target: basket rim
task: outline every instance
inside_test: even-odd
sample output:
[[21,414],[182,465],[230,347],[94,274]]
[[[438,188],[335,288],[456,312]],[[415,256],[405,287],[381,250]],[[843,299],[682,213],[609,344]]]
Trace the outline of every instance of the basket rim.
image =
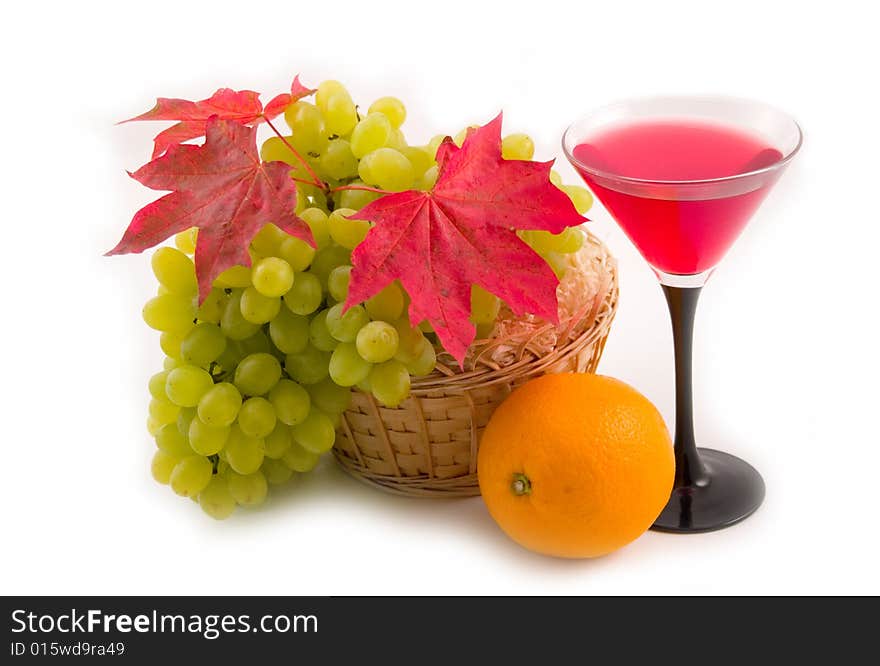
[[[606,263],[609,275],[608,281],[589,304],[565,322],[570,328],[586,318],[592,318],[592,324],[576,337],[540,356],[523,356],[513,363],[496,367],[483,365],[462,372],[456,368],[447,368],[447,373],[436,369],[430,375],[412,379],[411,393],[417,395],[455,388],[467,389],[497,383],[521,372],[532,372],[555,363],[560,359],[576,353],[605,334],[615,317],[619,298],[619,279],[616,259],[609,253],[604,243],[586,229],[587,239],[603,249],[602,261]],[[474,362],[493,346],[493,340],[483,340],[485,348],[476,355]],[[525,352],[528,341],[545,329],[540,330],[522,341],[521,353]]]

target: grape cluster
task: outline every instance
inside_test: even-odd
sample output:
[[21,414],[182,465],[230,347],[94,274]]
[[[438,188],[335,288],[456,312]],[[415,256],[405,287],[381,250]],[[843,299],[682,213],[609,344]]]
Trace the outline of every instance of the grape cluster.
[[[287,162],[298,187],[298,215],[310,226],[317,248],[267,223],[250,244],[252,267],[236,266],[220,274],[206,300],[199,306],[193,259],[198,232],[195,228],[176,235],[174,247],[161,247],[152,255],[152,269],[159,283],[158,295],[143,306],[145,323],[161,332],[160,345],[166,356],[163,370],[151,377],[148,429],[158,445],[152,461],[152,475],[182,496],[194,498],[211,517],[226,518],[239,506],[255,506],[265,501],[269,484],[280,484],[315,467],[321,455],[331,449],[353,387],[372,394],[383,406],[397,406],[409,396],[411,377],[428,375],[435,369],[437,341],[427,324],[412,327],[407,316],[408,296],[396,281],[365,302],[343,311],[351,272],[351,252],[369,232],[370,224],[352,215],[382,194],[366,190],[336,188],[347,185],[368,185],[384,190],[430,189],[437,178],[436,150],[445,135],[437,135],[425,146],[409,146],[400,128],[407,114],[404,105],[394,97],[377,99],[363,116],[341,83],[326,80],[317,90],[314,104],[297,100],[284,111],[291,134],[266,140],[261,149],[262,160]],[[521,231],[521,237],[559,273],[565,265],[561,255],[577,251],[584,241],[580,229],[568,229],[560,235]],[[498,298],[475,285],[472,291],[472,318],[480,333],[488,335],[501,307]],[[506,159],[532,159],[535,146],[527,135],[513,134],[503,138],[502,151]],[[584,188],[563,186],[554,173],[554,183],[567,192],[580,212],[589,208],[592,199]],[[316,174],[325,187],[308,184]],[[460,144],[467,134],[465,129],[455,139]],[[307,169],[291,147],[309,163]]]

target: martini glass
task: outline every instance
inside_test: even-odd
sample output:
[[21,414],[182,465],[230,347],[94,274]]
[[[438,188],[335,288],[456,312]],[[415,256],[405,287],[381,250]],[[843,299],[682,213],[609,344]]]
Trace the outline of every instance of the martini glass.
[[703,286],[798,150],[803,139],[799,125],[788,116],[760,102],[720,97],[660,97],[632,100],[607,106],[583,117],[568,128],[562,140],[565,155],[654,270],[666,296],[672,322],[675,356],[676,409],[674,447],[676,467],[672,496],[652,528],[657,530],[690,533],[712,531],[737,523],[752,514],[762,503],[765,491],[763,479],[750,464],[728,453],[696,446],[693,424],[692,375],[692,340],[696,305]]

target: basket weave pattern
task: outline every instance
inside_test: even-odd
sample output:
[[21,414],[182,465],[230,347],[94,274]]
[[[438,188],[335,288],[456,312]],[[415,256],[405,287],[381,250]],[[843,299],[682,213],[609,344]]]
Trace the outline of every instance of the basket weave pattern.
[[591,294],[574,294],[579,304],[559,325],[544,323],[474,343],[462,369],[446,354],[439,355],[437,369],[429,376],[413,380],[411,396],[395,409],[382,406],[369,394],[354,389],[350,408],[343,414],[334,453],[342,468],[360,480],[391,493],[422,497],[458,497],[479,495],[476,468],[478,445],[483,431],[496,407],[519,385],[538,375],[559,372],[595,372],[617,307],[618,291],[616,263],[602,243],[589,234],[580,267],[598,279]]

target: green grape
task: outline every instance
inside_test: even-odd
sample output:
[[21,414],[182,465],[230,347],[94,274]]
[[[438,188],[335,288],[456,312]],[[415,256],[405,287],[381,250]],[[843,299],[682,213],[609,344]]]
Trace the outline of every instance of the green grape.
[[427,145],[427,151],[432,158],[432,159],[436,159],[436,154],[439,147],[444,141],[448,136],[444,134],[438,134],[433,136]]
[[343,342],[333,352],[329,364],[329,372],[331,380],[341,386],[349,387],[357,384],[368,376],[372,367],[371,363],[365,360],[359,355],[356,345],[350,342]]
[[290,428],[279,419],[279,421],[271,433],[264,439],[264,453],[265,457],[275,459],[280,459],[290,446],[292,442]]
[[242,349],[240,341],[228,340],[226,348],[217,361],[223,372],[228,372],[234,370],[240,360],[246,355]]
[[359,390],[365,393],[371,393],[371,390],[369,382],[369,376],[363,380],[355,385]]
[[351,134],[350,143],[351,150],[355,157],[362,158],[369,153],[386,145],[391,135],[392,126],[388,118],[383,113],[369,113],[366,117],[358,122]]
[[383,114],[388,120],[391,126],[396,129],[402,125],[406,118],[406,109],[404,105],[397,97],[387,96],[375,100],[370,106],[368,110],[368,114],[379,113]]
[[175,235],[174,241],[177,248],[186,254],[190,255],[194,254],[197,241],[198,229],[196,226]]
[[268,223],[263,226],[252,239],[250,246],[253,251],[263,256],[275,256],[281,243],[288,235],[274,224]]
[[386,146],[402,152],[409,147],[404,134],[401,129],[393,129],[390,135]]
[[374,366],[370,374],[369,379],[371,390],[375,398],[388,407],[396,407],[408,397],[410,389],[410,376],[404,364],[395,360],[390,360]]
[[169,483],[173,471],[180,459],[162,450],[157,450],[152,457],[151,466],[151,474],[156,481],[164,485]]
[[315,254],[315,250],[305,241],[296,237],[287,237],[281,244],[278,251],[279,257],[285,261],[292,268],[295,273],[306,270],[309,266]]
[[158,448],[177,458],[182,458],[193,453],[186,436],[180,433],[176,423],[170,423],[161,427],[158,431],[155,436],[156,443]]
[[196,308],[192,298],[170,293],[152,298],[144,305],[142,313],[144,321],[152,328],[161,331],[167,331],[182,335],[189,331],[194,325],[194,321],[196,314]]
[[267,399],[260,397],[252,397],[243,403],[238,416],[238,425],[245,434],[251,437],[260,439],[264,438],[272,432],[276,425],[277,419],[274,407]]
[[494,322],[498,315],[500,308],[500,300],[493,294],[476,285],[472,285],[471,292],[471,321],[477,324],[486,324]]
[[222,289],[213,288],[203,303],[197,308],[196,318],[201,322],[219,324],[228,299],[227,296]]
[[592,207],[593,201],[593,197],[589,190],[585,188],[577,186],[561,185],[560,188],[568,195],[579,214],[583,215]]
[[181,343],[181,356],[184,361],[193,365],[206,366],[217,360],[226,348],[227,340],[217,325],[208,323],[200,323],[188,333]]
[[180,410],[179,406],[172,403],[166,399],[154,399],[150,400],[148,413],[155,421],[161,425],[175,423]]
[[310,272],[297,273],[292,287],[283,297],[283,302],[292,313],[299,315],[308,315],[315,311],[323,301],[323,292],[320,279]]
[[163,352],[169,357],[177,359],[181,358],[181,347],[182,337],[176,333],[166,331],[160,334],[160,346]]
[[551,170],[549,178],[551,183],[558,187],[562,186],[562,178],[560,174],[555,170]]
[[368,221],[354,218],[349,219],[351,215],[356,215],[357,211],[350,209],[338,208],[328,217],[328,226],[331,237],[337,244],[349,250],[353,249],[363,241],[370,229],[372,224]]
[[170,485],[176,494],[186,497],[195,497],[208,485],[213,474],[213,467],[211,462],[204,457],[196,455],[189,455],[179,460],[173,469],[170,478]]
[[292,475],[292,470],[286,465],[282,461],[266,458],[263,463],[261,470],[269,485],[280,485],[289,481]]
[[220,323],[220,327],[223,334],[229,339],[239,341],[250,337],[256,333],[259,329],[259,325],[251,322],[244,318],[242,314],[242,303],[243,291],[235,290],[228,298]]
[[323,105],[318,101],[319,108],[323,114],[327,130],[332,134],[343,136],[349,135],[355,127],[358,121],[358,115],[355,105],[347,93],[341,94],[337,93],[329,96]]
[[293,136],[285,136],[283,140],[281,137],[274,136],[265,140],[260,149],[260,156],[262,161],[267,162],[280,161],[292,166],[299,165],[299,160],[287,144],[293,145],[292,140]]
[[556,276],[561,279],[564,275],[569,265],[569,255],[555,252],[548,252],[542,255],[543,258],[551,268]]
[[345,139],[338,138],[330,141],[328,146],[320,158],[319,165],[322,171],[334,179],[341,180],[349,178],[357,175],[358,165],[358,161],[352,151],[351,144]]
[[238,343],[242,352],[242,358],[247,355],[258,353],[270,353],[272,350],[272,346],[269,340],[262,331],[258,331],[256,334]]
[[203,395],[214,386],[213,377],[205,370],[193,365],[183,365],[170,371],[166,379],[166,394],[171,402],[182,407],[196,407]]
[[213,518],[220,520],[228,518],[234,511],[236,507],[236,501],[229,490],[227,478],[219,475],[214,475],[206,487],[199,493],[198,498],[199,503],[204,512]]
[[518,133],[508,135],[502,139],[502,158],[509,160],[531,160],[534,155],[535,148],[533,140],[527,134]]
[[214,455],[223,449],[228,439],[230,432],[230,426],[217,426],[209,425],[197,417],[191,421],[188,433],[189,439],[189,446],[197,453],[204,456],[209,456]]
[[573,253],[577,252],[582,248],[585,241],[585,236],[583,231],[577,227],[568,227],[557,236],[560,244],[557,251],[564,253]]
[[263,461],[265,444],[263,439],[252,437],[244,433],[236,423],[231,428],[224,448],[227,462],[234,471],[244,475],[251,474],[258,470]]
[[[366,361],[370,363],[382,363],[393,358],[398,351],[399,337],[397,329],[385,321],[375,320],[362,327],[356,335],[356,348],[359,355]],[[354,383],[361,381],[359,377]]]
[[351,401],[351,388],[338,385],[331,378],[325,378],[324,380],[308,387],[308,389],[311,399],[311,403],[326,415],[332,418],[348,409]]
[[[399,151],[389,147],[384,147],[371,152],[362,159],[359,168],[359,174],[365,181],[375,185],[382,189],[393,192],[403,191],[412,187],[415,180],[415,175],[413,167],[409,160]],[[362,166],[365,171],[360,171]]]
[[301,353],[306,347],[309,339],[309,321],[307,317],[294,314],[284,307],[269,325],[269,335],[276,348],[285,354]]
[[170,370],[175,368],[183,364],[183,363],[180,359],[176,359],[171,357],[165,357],[163,364],[163,370]]
[[485,340],[491,338],[494,328],[494,323],[487,323],[485,324],[477,324],[475,328],[476,328],[476,335],[475,339],[480,340]]
[[167,288],[160,284],[157,289],[156,296],[161,296],[172,293],[167,289]]
[[195,268],[192,259],[178,249],[170,247],[161,247],[152,254],[151,263],[154,274],[161,285],[165,287],[169,292],[188,297],[194,297],[198,288],[196,280]]
[[281,297],[290,289],[294,281],[294,272],[290,265],[283,259],[272,256],[261,260],[254,265],[252,275],[253,287],[261,294],[266,297]]
[[334,428],[335,429],[339,429],[342,425],[342,413],[326,413],[325,415],[330,421]]
[[434,165],[433,160],[425,148],[416,146],[405,146],[399,150],[410,162],[412,166],[414,177],[418,180],[424,175],[426,171]]
[[258,396],[269,392],[281,377],[281,368],[278,359],[269,353],[256,353],[249,355],[242,359],[235,370],[234,383],[242,394],[250,396]]
[[180,411],[176,420],[176,426],[182,435],[189,436],[189,428],[192,421],[197,415],[197,408],[182,408]]
[[414,360],[405,365],[410,375],[420,377],[430,375],[434,370],[436,366],[436,351],[432,345],[426,341],[426,344],[423,345],[421,354]]
[[294,381],[281,379],[270,392],[268,398],[276,414],[279,421],[287,425],[295,425],[304,421],[310,411],[311,400],[308,392],[299,384]]
[[156,481],[164,485],[168,485],[174,468],[181,459],[158,448],[154,453],[151,460],[151,474]]
[[262,294],[254,287],[248,287],[242,293],[240,300],[240,306],[241,314],[244,319],[252,324],[260,325],[270,321],[279,313],[281,306],[281,300],[277,297],[268,297]]
[[326,285],[330,272],[338,266],[347,265],[351,265],[351,254],[349,250],[339,245],[333,244],[319,252],[312,263],[310,273],[319,279],[322,286]]
[[328,290],[332,298],[340,303],[346,300],[350,281],[350,277],[352,266],[348,265],[340,266],[333,269],[328,276],[327,280]]
[[307,450],[296,442],[292,442],[288,449],[284,453],[282,457],[284,464],[294,471],[304,473],[311,471],[316,466],[319,461],[319,455]]
[[231,425],[236,419],[242,403],[242,397],[238,389],[232,384],[228,382],[223,382],[217,384],[206,393],[199,402],[197,412],[200,419],[208,425],[217,427]]
[[318,249],[321,249],[329,245],[330,241],[329,231],[327,225],[327,213],[319,208],[312,207],[306,209],[299,213],[299,217],[306,222],[310,229]]
[[398,348],[394,358],[406,364],[411,363],[423,355],[425,346],[431,346],[422,332],[418,327],[411,327],[409,320],[404,316],[392,323],[398,334]]
[[366,185],[367,183],[374,185],[376,181],[371,169],[371,161],[368,156],[366,156],[358,162],[358,173],[359,179],[363,181]]
[[366,301],[364,305],[371,318],[375,320],[390,321],[394,321],[402,316],[405,304],[404,294],[402,290],[396,282],[392,282],[375,295]]
[[330,353],[319,350],[310,345],[303,352],[296,354],[288,354],[285,359],[285,369],[291,378],[302,384],[314,384],[328,376],[328,368]]
[[236,265],[222,272],[216,279],[214,284],[218,287],[223,288],[243,289],[251,285],[251,268],[246,266]]
[[323,310],[316,315],[310,320],[309,336],[311,345],[322,351],[330,352],[337,346],[338,342],[331,334],[329,330],[326,322],[328,310]]
[[289,105],[284,112],[285,120],[293,132],[289,142],[302,154],[320,154],[326,149],[328,141],[328,133],[321,112],[313,104],[300,100]]
[[147,429],[151,436],[155,437],[159,430],[164,424],[159,421],[152,416],[148,416],[146,423]]
[[315,96],[315,102],[317,107],[323,112],[330,97],[339,94],[350,97],[349,92],[342,83],[336,80],[325,80],[318,85]]
[[167,395],[165,392],[165,385],[167,377],[169,371],[162,371],[155,374],[150,378],[148,385],[150,395],[154,398],[161,400],[167,400]]
[[231,470],[226,473],[228,491],[238,504],[244,506],[255,506],[261,504],[265,501],[267,494],[267,483],[263,474],[257,469],[251,473],[243,474]]
[[330,450],[335,442],[335,430],[332,420],[323,413],[313,408],[307,418],[301,423],[293,426],[292,433],[295,442],[308,451],[316,454],[320,454]]
[[[359,210],[378,198],[383,195],[366,190],[349,189],[338,192],[338,203],[339,207]],[[349,184],[353,186],[365,186],[364,180],[354,180]]]
[[362,306],[358,305],[353,306],[343,313],[345,303],[338,303],[327,310],[326,321],[326,326],[332,336],[340,342],[353,342],[356,338],[359,330],[370,322],[370,317]]
[[427,191],[432,189],[436,183],[439,173],[439,168],[436,164],[427,169],[422,177],[419,181],[419,189]]

